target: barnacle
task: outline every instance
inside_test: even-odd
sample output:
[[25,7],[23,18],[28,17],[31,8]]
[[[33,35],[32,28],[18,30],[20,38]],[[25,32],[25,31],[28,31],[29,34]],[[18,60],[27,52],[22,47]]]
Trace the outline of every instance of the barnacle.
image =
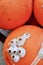
[[26,39],[30,38],[31,33],[30,35],[30,33],[27,33],[23,34],[23,37]]
[[19,47],[18,50],[18,54],[20,57],[24,57],[26,55],[26,51],[23,47]]
[[14,62],[18,62],[20,60],[20,56],[18,55],[12,54],[11,57]]
[[12,39],[10,42],[10,46],[15,47],[17,45],[16,40],[17,39]]
[[10,47],[8,49],[9,54],[12,54],[13,53],[13,49],[14,48]]
[[19,46],[23,46],[26,40],[25,41],[25,37],[24,39],[22,35],[21,37],[18,37],[17,40],[17,45]]

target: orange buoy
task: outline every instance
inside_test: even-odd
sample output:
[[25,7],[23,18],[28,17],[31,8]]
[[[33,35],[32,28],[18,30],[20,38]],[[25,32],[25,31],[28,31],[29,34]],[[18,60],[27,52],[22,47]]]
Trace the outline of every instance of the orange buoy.
[[[23,26],[15,30],[7,38],[4,45],[3,54],[4,55],[4,59],[5,59],[6,65],[35,65],[37,63],[38,65],[43,65],[43,50],[42,50],[42,52],[40,51],[41,50],[41,47],[43,49],[43,32],[42,32],[42,29],[38,27],[35,26]],[[38,53],[39,53],[39,58],[37,59],[38,56]],[[39,59],[41,60],[39,61]],[[39,61],[38,63],[37,61]],[[36,60],[38,60],[36,61]],[[40,52],[40,53],[39,52]],[[42,55],[42,56],[41,56]]]
[[43,0],[34,0],[34,14],[37,20],[42,27],[43,27]]
[[20,1],[16,0],[17,1],[13,0],[1,0],[0,3],[0,28],[7,29],[13,29],[24,24],[30,17],[32,12],[32,0],[18,0]]

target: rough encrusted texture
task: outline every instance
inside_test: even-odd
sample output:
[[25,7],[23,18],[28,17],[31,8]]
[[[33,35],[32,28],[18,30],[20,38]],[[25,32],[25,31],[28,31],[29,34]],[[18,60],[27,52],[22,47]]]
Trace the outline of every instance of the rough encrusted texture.
[[3,44],[0,40],[0,65],[6,65],[4,61],[3,54]]

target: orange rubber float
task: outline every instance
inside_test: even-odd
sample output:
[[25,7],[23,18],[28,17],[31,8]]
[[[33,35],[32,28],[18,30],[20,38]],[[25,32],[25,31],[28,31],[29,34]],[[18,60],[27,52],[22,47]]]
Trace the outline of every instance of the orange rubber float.
[[0,28],[7,29],[13,29],[24,24],[30,17],[32,12],[32,0],[18,0],[20,1],[16,0],[1,0],[0,3]]
[[43,65],[43,32],[41,28],[34,26],[23,26],[19,28],[12,32],[7,38],[5,42],[3,51],[4,57],[6,64],[7,65]]
[[43,27],[43,0],[34,0],[34,14],[37,20],[42,27]]

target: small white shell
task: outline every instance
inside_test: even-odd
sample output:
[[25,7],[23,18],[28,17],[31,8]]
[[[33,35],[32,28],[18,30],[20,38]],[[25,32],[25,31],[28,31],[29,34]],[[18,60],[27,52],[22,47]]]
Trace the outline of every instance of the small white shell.
[[11,47],[10,46],[8,50],[9,54],[12,54],[13,52],[13,48]]
[[25,39],[22,35],[21,37],[18,37],[17,40],[17,45],[20,46],[24,45],[26,40]]
[[18,62],[20,60],[20,56],[18,55],[12,54],[11,57],[14,62]]
[[17,54],[18,50],[18,47],[15,46],[13,49],[13,53],[16,54]]
[[30,33],[26,33],[22,36],[26,39],[30,38],[31,33],[30,35]]
[[17,45],[16,40],[17,39],[14,39],[10,41],[10,45],[11,47],[15,47]]
[[18,49],[18,54],[20,57],[24,57],[26,54],[26,50],[24,48],[20,47]]

